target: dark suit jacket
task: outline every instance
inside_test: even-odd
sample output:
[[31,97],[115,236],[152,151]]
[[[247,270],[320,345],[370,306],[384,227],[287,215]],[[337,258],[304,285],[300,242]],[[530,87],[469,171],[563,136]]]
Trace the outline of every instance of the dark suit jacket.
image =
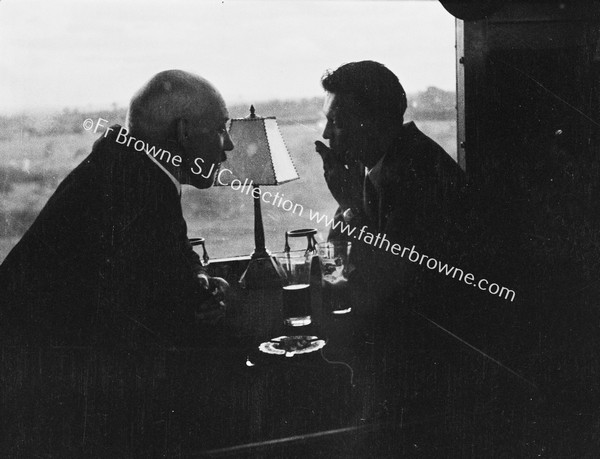
[[[462,249],[463,203],[465,180],[464,173],[452,158],[435,142],[420,131],[413,122],[405,124],[395,147],[385,155],[380,180],[381,189],[377,200],[367,204],[360,216],[350,224],[357,227],[356,236],[363,225],[367,225],[368,231],[375,235],[385,235],[391,246],[396,242],[402,247],[414,248],[418,252],[459,266],[459,254]],[[381,300],[395,296],[399,291],[415,294],[415,276],[419,273],[425,274],[422,268],[397,255],[392,255],[386,244],[376,246],[359,242],[353,236],[353,261],[356,266],[352,282],[361,285],[361,291]],[[339,236],[330,233],[330,239]]]
[[0,285],[3,301],[0,309],[4,331],[17,340],[31,343],[86,344],[109,340],[124,340],[129,343],[149,340],[164,344],[186,335],[194,321],[192,308],[200,299],[195,275],[201,268],[200,261],[188,242],[179,196],[174,185],[162,170],[143,153],[115,142],[118,125],[108,135],[97,140],[90,155],[64,179],[31,226],[0,267]]
[[447,252],[448,240],[460,225],[462,201],[464,195],[465,177],[463,172],[455,161],[434,141],[421,132],[414,123],[410,122],[404,125],[401,137],[395,150],[384,158],[382,184],[383,189],[379,203],[379,221],[374,223],[377,230],[385,233],[405,246],[413,244],[425,253],[428,249],[431,256],[436,256],[435,251]]

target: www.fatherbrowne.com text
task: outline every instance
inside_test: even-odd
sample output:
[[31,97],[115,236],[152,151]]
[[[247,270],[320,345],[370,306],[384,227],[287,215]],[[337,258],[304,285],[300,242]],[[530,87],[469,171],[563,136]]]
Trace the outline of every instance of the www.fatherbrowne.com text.
[[479,289],[507,300],[514,301],[516,295],[515,291],[499,285],[496,283],[491,283],[486,279],[483,278],[478,280],[472,273],[465,273],[462,269],[451,266],[425,254],[421,254],[415,250],[416,246],[408,247],[403,247],[397,243],[393,243],[387,239],[386,234],[377,233],[377,235],[367,231],[367,225],[363,226],[357,233],[357,227],[347,224],[340,220],[334,221],[334,219],[309,209],[309,216],[310,220],[334,229],[339,229],[340,233],[351,237],[402,258],[408,259],[410,262],[425,266],[429,269],[435,271],[463,282],[468,285],[474,286]]

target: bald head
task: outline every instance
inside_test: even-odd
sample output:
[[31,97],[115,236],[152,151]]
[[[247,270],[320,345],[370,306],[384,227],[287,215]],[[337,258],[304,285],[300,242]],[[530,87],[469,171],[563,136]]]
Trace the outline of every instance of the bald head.
[[204,166],[204,170],[218,170],[218,164],[227,159],[224,152],[234,149],[226,128],[226,123],[229,116],[223,99],[218,91],[210,82],[199,76],[179,70],[169,70],[158,73],[139,90],[132,98],[127,116],[127,129],[130,135],[138,139],[142,139],[154,146],[182,156],[183,164],[178,168],[167,162],[163,164],[182,184],[190,184],[198,188],[205,188],[212,185],[214,173],[206,175],[197,172],[199,164]]
[[131,135],[149,140],[155,140],[160,143],[170,138],[175,139],[176,124],[178,119],[200,120],[207,115],[210,111],[225,105],[221,96],[214,86],[204,78],[181,70],[167,70],[157,74],[151,79],[135,94],[131,100],[127,116],[127,129]]

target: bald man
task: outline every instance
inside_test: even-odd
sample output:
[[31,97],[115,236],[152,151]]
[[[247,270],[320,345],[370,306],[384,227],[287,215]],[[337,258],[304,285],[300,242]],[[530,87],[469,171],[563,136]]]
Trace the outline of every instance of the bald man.
[[[218,90],[203,78],[183,71],[171,70],[157,74],[133,96],[128,112],[127,127],[112,126],[95,142],[91,154],[64,179],[32,225],[0,267],[0,319],[4,341],[33,344],[99,344],[110,342],[133,344],[154,342],[160,345],[190,344],[201,338],[202,322],[215,323],[224,313],[223,295],[228,285],[223,279],[208,277],[189,242],[180,204],[181,184],[188,184],[198,188],[209,188],[213,183],[218,164],[226,160],[225,152],[234,149],[226,128],[228,111]],[[206,172],[200,173],[195,165],[202,165]]]

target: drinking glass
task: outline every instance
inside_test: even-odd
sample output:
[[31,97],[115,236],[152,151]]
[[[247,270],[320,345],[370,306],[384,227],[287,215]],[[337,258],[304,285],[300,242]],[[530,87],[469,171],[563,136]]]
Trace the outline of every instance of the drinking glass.
[[317,252],[321,268],[322,290],[322,298],[324,309],[336,315],[343,314],[348,314],[351,310],[351,296],[348,284],[348,277],[349,259],[351,248],[351,242],[347,241],[335,241],[317,244]]
[[293,251],[278,253],[274,255],[276,260],[280,276],[282,280],[282,311],[285,324],[295,327],[308,325],[312,322],[311,315],[310,278],[312,255],[303,250],[301,251]]
[[307,246],[306,251],[314,255],[316,254],[316,245],[317,243],[315,237],[317,233],[317,229],[311,228],[306,228],[304,229],[299,229],[286,231],[285,236],[285,244],[284,251],[288,252],[291,250],[289,242],[289,238],[296,238],[307,237]]
[[206,267],[209,263],[209,259],[210,259],[207,252],[205,244],[205,238],[201,237],[197,237],[195,238],[190,238],[189,241],[193,248],[194,247],[200,245],[202,246],[203,255],[202,256],[202,265]]

